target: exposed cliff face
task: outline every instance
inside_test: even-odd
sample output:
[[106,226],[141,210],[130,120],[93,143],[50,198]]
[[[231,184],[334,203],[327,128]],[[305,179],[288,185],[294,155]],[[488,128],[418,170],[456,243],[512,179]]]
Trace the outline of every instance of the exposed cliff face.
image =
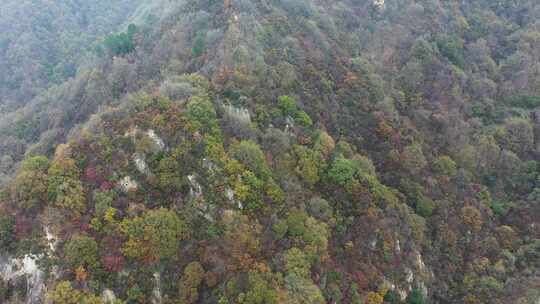
[[[0,259],[0,278],[9,286],[14,289],[14,292],[21,295],[14,297],[20,299],[20,301],[15,301],[26,304],[43,303],[44,299],[44,293],[46,289],[44,279],[44,272],[38,267],[39,256],[25,255],[22,259],[16,259],[8,257]],[[26,284],[21,285],[20,282],[26,282]],[[15,289],[15,286],[19,287]]]

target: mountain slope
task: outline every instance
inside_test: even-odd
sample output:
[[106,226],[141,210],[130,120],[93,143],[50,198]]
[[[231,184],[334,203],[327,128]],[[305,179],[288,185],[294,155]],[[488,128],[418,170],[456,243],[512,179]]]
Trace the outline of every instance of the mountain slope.
[[[54,303],[111,302],[113,298],[134,303],[537,303],[540,238],[538,192],[538,82],[537,77],[539,36],[536,26],[540,6],[533,1],[480,1],[459,3],[439,1],[274,1],[178,1],[149,6],[145,3],[126,21],[135,25],[104,40],[92,66],[78,71],[77,76],[37,97],[33,102],[0,120],[3,153],[18,161],[27,155],[0,196],[0,241],[9,259],[2,264],[4,301],[51,299]],[[25,269],[29,269],[28,288],[19,288]],[[22,273],[8,268],[18,263],[24,265]],[[21,122],[31,124],[18,133]],[[43,281],[48,292],[38,288]]]

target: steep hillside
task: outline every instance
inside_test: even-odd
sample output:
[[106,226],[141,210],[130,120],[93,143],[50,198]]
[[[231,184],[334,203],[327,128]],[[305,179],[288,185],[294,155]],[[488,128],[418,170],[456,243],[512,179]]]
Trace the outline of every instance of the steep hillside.
[[[537,303],[540,299],[540,184],[539,167],[540,113],[539,68],[540,33],[537,29],[540,5],[533,1],[413,1],[213,0],[145,2],[141,0],[127,12],[120,10],[129,1],[107,4],[115,8],[118,32],[104,36],[102,31],[85,30],[92,48],[75,74],[42,84],[45,90],[15,111],[0,116],[0,160],[6,183],[0,194],[0,243],[4,253],[0,263],[0,300],[9,303],[301,303]],[[12,3],[14,12],[24,7]],[[98,11],[91,20],[104,16]],[[4,95],[18,94],[15,88]]]

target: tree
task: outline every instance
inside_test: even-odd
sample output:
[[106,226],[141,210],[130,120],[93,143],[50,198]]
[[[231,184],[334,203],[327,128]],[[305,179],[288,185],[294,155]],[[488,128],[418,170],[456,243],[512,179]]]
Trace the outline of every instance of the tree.
[[285,285],[287,289],[287,295],[291,304],[322,304],[326,303],[321,291],[317,285],[315,285],[311,279],[292,274],[285,277]]
[[298,248],[294,247],[284,252],[284,261],[286,273],[290,275],[294,275],[299,277],[303,277],[308,278],[311,272],[310,270],[311,266],[307,259],[305,254]]
[[334,150],[336,145],[334,140],[327,132],[323,131],[319,131],[316,136],[314,147],[314,149],[322,153],[322,155],[326,158],[330,157],[331,154]]
[[175,158],[170,156],[171,157],[166,157],[160,160],[158,165],[158,169],[156,173],[158,180],[159,185],[161,189],[170,193],[171,192],[179,191],[183,183],[183,178],[180,164]]
[[456,174],[457,170],[457,166],[455,162],[448,156],[444,155],[445,156],[440,156],[436,161],[433,166],[435,172],[440,175],[450,176],[454,176]]
[[319,197],[313,197],[309,202],[307,208],[311,216],[315,217],[315,218],[327,221],[332,217],[333,213],[332,207],[330,206],[329,202]]
[[499,141],[511,150],[517,154],[522,155],[527,152],[531,151],[534,146],[534,136],[533,127],[530,121],[526,119],[513,117],[509,119],[505,122],[504,129],[500,129],[496,135]]
[[80,304],[82,301],[82,294],[78,291],[73,289],[70,282],[66,281],[62,281],[56,285],[54,290],[49,294],[49,298],[51,299],[53,303],[58,304]]
[[59,208],[67,210],[77,216],[81,215],[84,211],[86,207],[85,189],[82,183],[79,179],[80,175],[80,170],[76,165],[74,160],[70,158],[65,158],[54,161],[48,171],[48,198],[50,203]]
[[455,65],[461,68],[465,68],[465,60],[463,55],[463,51],[461,43],[458,37],[445,35],[440,35],[436,40],[438,48],[442,54],[446,57]]
[[48,294],[48,298],[55,304],[103,304],[100,298],[94,295],[81,292],[81,291],[73,289],[71,283],[68,281],[62,281],[55,286],[55,289]]
[[298,210],[294,210],[289,212],[287,219],[287,223],[288,229],[289,234],[293,236],[300,236],[304,234],[306,227],[305,228],[305,223],[308,217],[308,215],[303,211]]
[[375,292],[369,292],[366,297],[366,304],[382,304],[384,300],[382,296],[379,293]]
[[311,119],[307,113],[298,107],[297,102],[295,98],[290,96],[285,95],[278,98],[278,105],[281,111],[284,116],[294,118],[295,122],[304,127],[311,127],[313,123]]
[[406,304],[423,304],[427,303],[422,293],[419,289],[415,288],[409,293],[409,294],[406,299]]
[[91,270],[95,270],[99,268],[100,264],[99,257],[99,251],[97,243],[93,237],[85,235],[74,235],[64,247],[64,256],[67,263],[73,270],[79,266],[86,267]]
[[413,174],[417,174],[420,171],[426,166],[427,162],[423,153],[422,148],[419,144],[414,144],[406,147],[402,154],[402,160],[403,166]]
[[290,96],[284,95],[285,96],[280,96],[278,99],[278,103],[279,107],[284,115],[289,116],[294,116],[298,110],[298,107],[297,102],[294,98]]
[[357,172],[357,168],[355,164],[352,160],[347,159],[340,155],[333,162],[328,173],[328,176],[331,182],[340,186],[345,186],[354,179]]
[[279,303],[278,298],[278,293],[265,279],[264,275],[258,272],[250,272],[248,276],[248,290],[244,293],[240,293],[238,303],[249,304],[275,304]]
[[330,237],[330,233],[327,224],[323,222],[318,221],[312,217],[308,217],[305,224],[306,228],[302,236],[303,241],[306,245],[304,250],[305,250],[306,255],[311,263],[318,261],[320,262],[323,257],[327,254],[328,240]]
[[102,191],[96,190],[93,194],[94,207],[96,216],[100,217],[104,216],[107,211],[112,205],[115,195],[114,191]]
[[320,176],[325,166],[325,161],[321,153],[303,146],[295,146],[295,151],[298,157],[298,161],[296,169],[297,173],[305,180],[308,185],[313,186],[320,180]]
[[496,231],[499,241],[503,248],[509,249],[513,249],[515,246],[518,240],[518,238],[517,234],[512,227],[506,225],[502,225],[502,226],[497,227],[495,231]]
[[422,38],[418,38],[414,43],[411,50],[410,56],[421,61],[421,62],[428,63],[432,60],[435,55],[435,52],[433,48],[433,45],[428,42]]
[[416,213],[426,218],[431,216],[436,207],[435,202],[431,199],[421,194],[416,198],[415,209]]
[[215,134],[219,134],[219,128],[217,119],[217,115],[214,107],[208,97],[194,96],[189,99],[187,106],[187,112],[186,114],[190,123],[192,127],[195,131],[199,131],[204,133]]
[[482,216],[479,210],[472,206],[466,206],[462,208],[462,210],[463,222],[468,226],[475,232],[479,232],[481,229],[483,221],[482,220]]
[[195,37],[193,42],[192,53],[194,57],[198,57],[202,55],[206,47],[206,42],[207,32],[203,30],[200,30]]
[[144,238],[149,241],[149,244],[154,252],[154,255],[162,259],[172,258],[177,252],[181,240],[187,239],[189,232],[187,225],[179,218],[175,212],[162,208],[161,209],[149,211],[144,217],[145,226],[144,229]]
[[3,251],[7,251],[11,246],[14,239],[13,231],[14,225],[14,219],[11,217],[7,215],[2,214],[1,216],[0,214],[0,252]]
[[192,262],[185,267],[183,275],[179,283],[178,288],[180,297],[179,304],[192,304],[197,302],[199,296],[198,293],[198,289],[204,278],[205,272],[203,268],[199,262]]
[[113,34],[106,37],[103,44],[110,54],[114,56],[120,56],[125,55],[134,51],[135,49],[134,36],[137,32],[137,28],[134,24],[130,24],[126,33]]
[[127,257],[138,258],[149,261],[156,261],[173,258],[177,254],[180,242],[188,237],[190,233],[186,224],[178,216],[175,212],[164,208],[147,211],[143,217],[137,217],[130,219],[124,219],[121,225],[122,232],[129,238],[122,250]]
[[285,220],[278,220],[272,227],[272,228],[275,234],[275,238],[279,240],[280,239],[281,239],[286,235],[288,228],[287,221]]
[[311,127],[313,124],[313,122],[310,116],[304,111],[297,111],[294,118],[296,123],[303,127]]
[[259,145],[249,140],[245,140],[231,146],[229,150],[231,157],[237,160],[243,164],[258,176],[266,177],[269,173],[268,165],[267,167],[266,162],[265,156],[262,150]]
[[46,201],[47,185],[47,175],[46,173],[48,165],[48,159],[43,156],[36,156],[28,159],[23,162],[14,180],[10,186],[11,199],[24,209],[30,210],[42,204]]

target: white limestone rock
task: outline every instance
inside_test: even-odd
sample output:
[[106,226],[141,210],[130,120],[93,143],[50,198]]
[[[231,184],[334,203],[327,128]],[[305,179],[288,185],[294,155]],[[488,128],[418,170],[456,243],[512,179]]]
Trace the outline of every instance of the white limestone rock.
[[137,153],[133,154],[132,158],[138,171],[143,174],[148,176],[149,174],[150,176],[151,172],[145,160],[145,156],[140,153]]
[[373,3],[373,4],[377,9],[382,10],[385,8],[385,0],[374,0]]
[[58,241],[57,237],[54,235],[52,233],[47,225],[45,225],[44,228],[45,235],[50,251],[54,253],[55,252]]
[[165,144],[163,140],[156,134],[154,130],[151,129],[146,132],[146,134],[147,136],[154,141],[155,144],[159,151],[163,150],[165,148]]
[[189,175],[188,178],[188,180],[190,184],[190,194],[191,198],[196,199],[201,197],[203,193],[202,192],[202,188],[200,184],[199,184],[195,175]]
[[119,181],[119,187],[120,187],[122,191],[127,192],[134,190],[137,190],[138,186],[138,183],[129,176],[126,176]]
[[102,293],[101,298],[102,302],[106,304],[113,304],[116,300],[117,299],[115,294],[112,290],[108,289],[105,289]]

